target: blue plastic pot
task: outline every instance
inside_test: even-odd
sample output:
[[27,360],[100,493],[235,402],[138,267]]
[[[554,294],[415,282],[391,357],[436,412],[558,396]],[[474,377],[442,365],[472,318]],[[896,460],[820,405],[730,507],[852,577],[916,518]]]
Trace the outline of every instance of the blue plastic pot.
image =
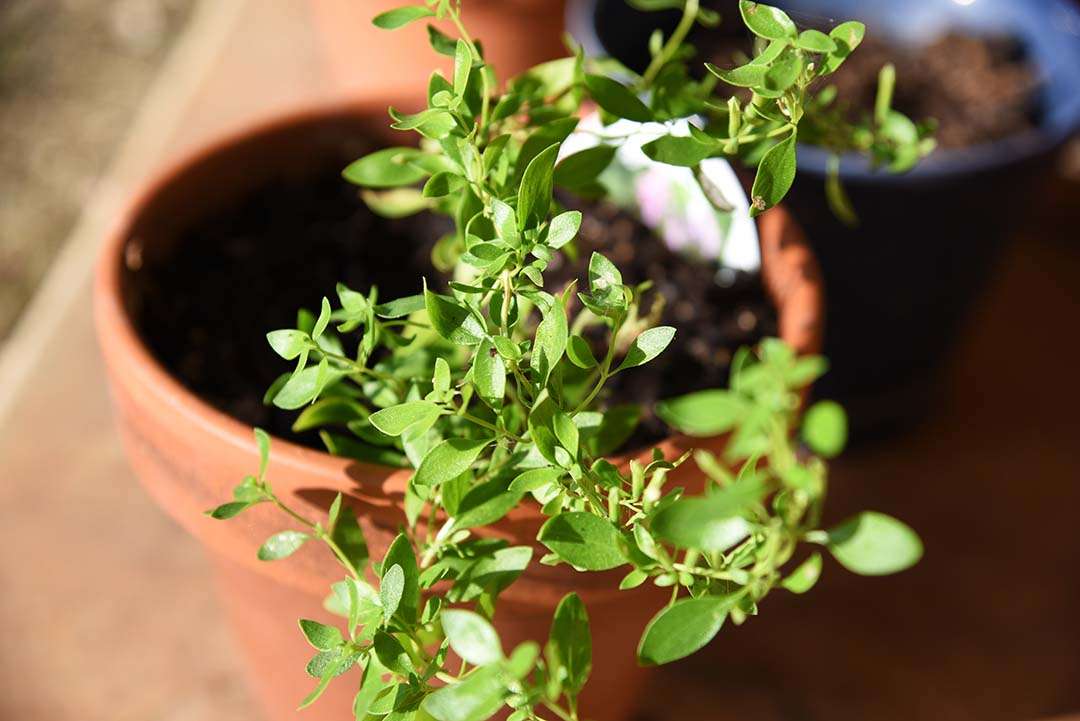
[[[837,221],[828,210],[823,192],[827,153],[816,147],[799,146],[799,176],[786,202],[808,232],[823,269],[828,297],[826,347],[833,368],[817,386],[819,393],[847,404],[857,430],[868,433],[887,430],[920,416],[934,390],[933,379],[1006,238],[1027,220],[1058,148],[1080,128],[1080,8],[1068,0],[794,0],[775,3],[789,11],[800,24],[826,29],[843,20],[858,19],[867,24],[867,34],[905,43],[918,43],[950,30],[977,35],[1008,35],[1019,41],[1040,75],[1041,126],[1035,131],[962,150],[938,150],[913,171],[898,176],[875,170],[859,155],[841,159],[841,176],[861,221],[854,230]],[[631,67],[640,68],[647,62],[647,40],[654,26],[673,28],[678,13],[643,13],[628,7],[623,0],[580,0],[567,7],[570,30],[592,53],[613,55]],[[728,32],[740,23],[732,3],[720,7]]]

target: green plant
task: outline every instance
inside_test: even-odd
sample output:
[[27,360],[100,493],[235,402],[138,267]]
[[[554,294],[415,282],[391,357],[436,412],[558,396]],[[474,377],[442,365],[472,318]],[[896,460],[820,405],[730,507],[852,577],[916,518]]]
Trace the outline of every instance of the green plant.
[[[909,527],[880,513],[863,513],[829,531],[820,528],[828,458],[842,450],[846,435],[846,417],[835,403],[815,404],[799,426],[799,392],[826,369],[821,357],[798,357],[779,339],[737,353],[729,388],[699,392],[660,403],[655,412],[673,428],[701,437],[732,433],[723,460],[701,451],[693,454],[704,489],[695,495],[668,484],[670,472],[689,460],[654,453],[620,468],[603,458],[627,439],[635,418],[602,409],[604,385],[663,353],[677,331],[638,313],[648,286],[628,287],[610,259],[593,254],[585,286],[549,293],[542,275],[555,254],[572,249],[582,214],[562,208],[553,189],[599,195],[598,177],[624,138],[605,134],[601,144],[558,161],[559,146],[576,127],[583,104],[596,103],[604,117],[663,122],[702,112],[710,120],[686,136],[662,135],[645,147],[662,162],[692,166],[715,154],[758,159],[752,199],[755,214],[777,203],[792,183],[795,141],[810,84],[827,68],[835,69],[861,36],[861,26],[847,23],[835,37],[797,29],[780,10],[743,2],[743,16],[753,31],[771,40],[752,64],[696,82],[687,74],[685,38],[694,22],[715,20],[689,0],[676,34],[654,43],[655,59],[647,71],[626,85],[610,77],[611,63],[575,56],[543,64],[511,80],[503,92],[462,23],[457,2],[437,0],[381,14],[374,23],[389,30],[426,17],[448,18],[459,30],[455,40],[430,27],[433,48],[454,58],[453,78],[432,75],[426,109],[412,115],[390,109],[394,128],[420,133],[420,146],[383,149],[360,159],[343,171],[377,212],[393,215],[429,210],[452,217],[455,228],[434,247],[436,266],[451,273],[448,289],[388,300],[340,286],[337,309],[325,298],[318,315],[302,315],[298,328],[270,332],[273,350],[297,365],[267,392],[278,407],[302,410],[297,429],[319,428],[330,451],[384,464],[414,467],[405,500],[406,525],[383,558],[372,562],[355,516],[339,494],[324,521],[306,518],[284,504],[268,481],[269,438],[256,431],[262,463],[211,516],[225,520],[261,502],[276,505],[300,527],[271,536],[257,552],[262,560],[282,559],[313,539],[325,544],[348,574],[333,586],[326,605],[346,619],[344,630],[301,619],[300,628],[316,651],[307,669],[319,681],[302,706],[313,702],[333,679],[357,665],[363,669],[354,709],[357,718],[483,721],[508,706],[513,719],[578,719],[578,696],[590,673],[591,645],[586,607],[574,593],[558,604],[545,648],[531,642],[504,650],[492,624],[498,597],[532,562],[533,549],[476,535],[521,503],[536,502],[548,518],[537,538],[550,552],[539,561],[593,572],[625,567],[623,590],[648,582],[671,589],[670,601],[644,630],[637,654],[642,664],[662,664],[686,656],[709,642],[727,619],[740,625],[776,586],[801,594],[816,583],[823,557],[814,550],[789,569],[800,544],[823,547],[852,572],[874,575],[899,571],[918,561],[922,545]],[[754,90],[752,99],[710,101],[718,77]],[[603,352],[595,353],[584,332],[604,336]]]

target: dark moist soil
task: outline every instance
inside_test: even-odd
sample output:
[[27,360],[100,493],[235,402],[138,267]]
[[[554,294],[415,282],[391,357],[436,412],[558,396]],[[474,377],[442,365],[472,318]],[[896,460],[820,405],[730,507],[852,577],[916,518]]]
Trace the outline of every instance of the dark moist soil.
[[[893,107],[917,122],[932,120],[937,122],[935,136],[940,147],[958,149],[996,141],[1038,128],[1041,113],[1037,72],[1020,41],[1006,36],[977,36],[949,33],[924,46],[915,47],[891,43],[871,34],[826,82],[838,86],[838,101],[848,108],[853,121],[873,111],[880,69],[890,61],[896,66],[897,78]],[[724,68],[744,63],[753,45],[748,38],[722,34],[718,31],[698,39],[708,60]]]
[[[445,219],[425,215],[390,221],[372,214],[336,170],[303,185],[278,183],[262,188],[227,211],[189,230],[165,264],[139,269],[132,280],[139,329],[153,354],[193,392],[234,418],[317,448],[323,447],[315,433],[293,434],[290,428],[296,414],[262,404],[265,389],[290,366],[272,352],[264,338],[267,330],[294,327],[298,308],[316,309],[324,294],[333,298],[337,281],[360,291],[377,284],[383,300],[419,292],[421,276],[436,276],[428,258],[432,244],[447,228]],[[671,347],[651,364],[615,377],[607,403],[638,402],[647,410],[655,400],[726,383],[730,358],[738,347],[776,333],[775,311],[765,297],[759,275],[725,270],[721,275],[728,285],[718,285],[715,265],[683,260],[661,244],[653,234],[630,215],[609,204],[584,205],[580,256],[574,265],[550,268],[545,277],[553,287],[576,277],[584,283],[590,252],[600,249],[618,265],[628,285],[651,279],[666,301],[661,322],[679,328]],[[634,442],[647,442],[666,435],[660,423],[648,415]]]
[[877,89],[877,77],[881,67],[891,61],[896,67],[897,80],[893,106],[917,122],[927,119],[937,120],[936,139],[942,148],[962,148],[992,142],[1036,129],[1039,121],[1038,77],[1021,44],[1012,38],[1001,36],[977,37],[948,33],[926,47],[912,48],[897,46],[869,36],[832,77],[840,98],[853,108],[872,109]]

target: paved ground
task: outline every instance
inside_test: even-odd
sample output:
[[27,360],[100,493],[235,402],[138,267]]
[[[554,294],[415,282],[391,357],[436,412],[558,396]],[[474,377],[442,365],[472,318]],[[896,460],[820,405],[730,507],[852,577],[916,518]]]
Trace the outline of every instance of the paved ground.
[[57,253],[128,128],[139,103],[171,45],[189,17],[194,0],[6,0],[0,4],[0,199],[0,345]]

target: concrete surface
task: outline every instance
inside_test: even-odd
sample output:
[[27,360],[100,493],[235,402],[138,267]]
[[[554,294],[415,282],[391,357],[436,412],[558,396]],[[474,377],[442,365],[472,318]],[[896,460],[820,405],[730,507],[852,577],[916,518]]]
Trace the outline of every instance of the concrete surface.
[[194,5],[193,0],[8,0],[0,4],[0,199],[0,345],[49,267],[94,189],[95,181],[109,165],[142,98]]

